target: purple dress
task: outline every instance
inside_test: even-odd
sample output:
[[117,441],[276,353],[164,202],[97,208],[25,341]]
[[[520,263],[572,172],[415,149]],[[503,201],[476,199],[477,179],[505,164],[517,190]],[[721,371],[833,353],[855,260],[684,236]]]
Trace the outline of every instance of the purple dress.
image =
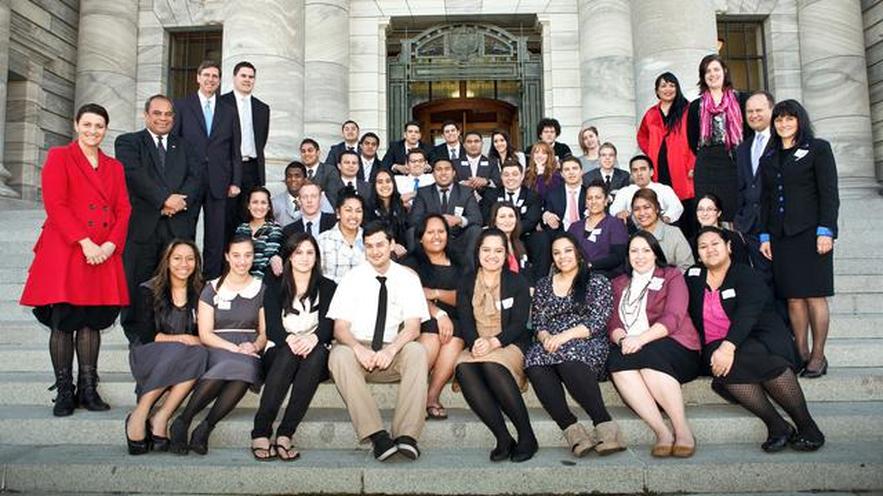
[[560,174],[560,172],[556,170],[547,184],[543,176],[539,175],[532,189],[544,200],[548,192],[553,190],[563,183],[563,179]]
[[579,240],[581,250],[587,261],[591,262],[593,270],[601,273],[609,278],[613,278],[623,273],[628,237],[628,233],[624,223],[619,219],[607,213],[604,218],[598,223],[592,231],[586,231],[585,227],[587,219],[576,222],[570,225],[568,231]]

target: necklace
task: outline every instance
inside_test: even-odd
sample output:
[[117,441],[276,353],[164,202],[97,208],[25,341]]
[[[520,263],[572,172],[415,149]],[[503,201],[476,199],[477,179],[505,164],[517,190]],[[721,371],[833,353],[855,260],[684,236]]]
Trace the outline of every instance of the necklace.
[[619,308],[620,318],[624,325],[627,331],[637,322],[640,316],[641,302],[645,297],[650,285],[650,280],[643,287],[636,297],[632,299],[632,287],[630,283],[623,293]]

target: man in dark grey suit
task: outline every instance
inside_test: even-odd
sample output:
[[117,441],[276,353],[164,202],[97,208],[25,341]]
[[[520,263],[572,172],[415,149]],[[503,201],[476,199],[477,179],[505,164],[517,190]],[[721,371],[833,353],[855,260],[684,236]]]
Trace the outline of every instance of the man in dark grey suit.
[[343,140],[330,148],[324,163],[333,166],[337,166],[340,154],[347,150],[359,153],[359,137],[360,127],[354,120],[346,120],[341,127],[341,131]]
[[465,155],[460,139],[460,130],[458,124],[454,121],[450,120],[443,123],[442,131],[445,142],[435,146],[430,154],[430,163],[434,163],[434,161],[443,158],[449,159],[452,163],[457,164]]
[[390,143],[382,162],[384,168],[391,171],[395,174],[408,175],[407,159],[409,151],[414,148],[422,148],[428,155],[431,151],[426,144],[421,142],[422,134],[420,123],[416,121],[410,121],[405,124],[404,128],[403,139]]
[[583,185],[587,186],[595,181],[600,181],[604,183],[608,191],[610,203],[614,199],[618,191],[631,183],[631,175],[626,171],[616,166],[617,158],[617,151],[615,147],[612,143],[606,142],[599,147],[599,167],[591,170],[583,175]]
[[324,193],[330,202],[336,205],[338,194],[343,188],[351,188],[366,201],[371,193],[371,187],[368,182],[361,180],[358,176],[360,162],[358,154],[354,151],[344,150],[339,156],[337,167],[338,173],[336,177],[329,182],[329,189]]
[[115,156],[124,166],[128,193],[132,211],[123,258],[131,305],[122,311],[121,322],[125,332],[132,336],[133,317],[136,313],[138,286],[152,276],[169,242],[176,238],[194,240],[196,209],[188,210],[189,203],[199,195],[201,162],[194,149],[183,139],[170,134],[174,121],[173,101],[163,95],[155,95],[146,100],[144,116],[146,128],[140,131],[121,135],[115,141]]
[[479,195],[483,195],[487,188],[495,188],[500,186],[500,168],[495,159],[490,159],[481,153],[483,143],[481,134],[476,131],[468,131],[464,137],[465,154],[459,162],[454,162],[458,182],[475,190]]
[[432,213],[442,214],[451,229],[450,245],[464,262],[466,267],[474,267],[474,247],[480,233],[482,224],[481,212],[472,189],[455,182],[455,173],[452,163],[447,159],[439,159],[433,165],[433,176],[435,184],[419,188],[410,212],[409,225],[409,240],[413,240],[413,229],[422,222],[426,215]]
[[301,141],[300,147],[301,161],[306,168],[307,180],[320,186],[320,188],[328,194],[329,186],[338,179],[338,172],[336,166],[322,163],[319,160],[320,150],[319,145],[313,138],[306,138]]

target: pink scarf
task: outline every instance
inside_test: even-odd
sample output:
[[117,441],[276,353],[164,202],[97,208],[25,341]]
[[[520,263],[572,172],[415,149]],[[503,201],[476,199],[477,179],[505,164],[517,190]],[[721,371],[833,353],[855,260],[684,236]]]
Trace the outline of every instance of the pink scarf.
[[720,104],[715,104],[709,91],[704,92],[701,97],[700,122],[700,143],[707,143],[711,141],[712,131],[712,119],[714,115],[724,113],[725,127],[725,147],[728,151],[734,149],[742,140],[742,129],[743,123],[740,105],[735,93],[732,89],[724,90]]

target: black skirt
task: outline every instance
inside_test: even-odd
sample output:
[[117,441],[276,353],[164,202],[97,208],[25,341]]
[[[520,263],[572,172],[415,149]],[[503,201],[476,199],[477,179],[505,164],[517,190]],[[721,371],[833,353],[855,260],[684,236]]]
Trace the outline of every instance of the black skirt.
[[[421,333],[438,334],[439,332],[437,319],[433,317],[426,321],[421,323],[420,331]],[[449,314],[453,324],[454,329],[453,334],[454,337],[463,338],[460,334],[460,325],[458,320]]]
[[120,312],[120,306],[96,305],[75,305],[67,303],[57,303],[53,304],[35,307],[33,313],[39,322],[49,328],[66,332],[73,332],[86,327],[97,330],[103,330],[112,326]]
[[[694,174],[694,183],[695,197],[697,201],[705,194],[712,193],[720,198],[722,205],[721,221],[732,221],[737,208],[737,199],[738,181],[736,165],[732,155],[726,150],[724,145],[716,145],[714,146],[700,147],[696,154]],[[685,212],[685,215],[691,215],[695,217],[695,212]]]
[[[748,384],[759,383],[776,378],[792,366],[788,359],[773,353],[759,340],[749,336],[740,344],[735,353],[733,364],[729,373],[723,377],[714,377],[712,381],[712,389],[722,397],[733,404],[739,402],[727,392],[725,384]],[[711,376],[710,362],[712,355],[722,342],[720,339],[703,347],[701,362],[703,375]]]
[[662,372],[673,377],[682,384],[694,380],[700,373],[699,352],[687,349],[672,338],[666,337],[647,343],[638,353],[623,355],[619,346],[611,346],[607,362],[607,368],[610,373],[629,370],[637,370],[647,368]]
[[819,255],[817,251],[817,237],[815,227],[792,236],[771,237],[771,249],[773,253],[772,265],[776,294],[781,298],[794,298],[825,297],[834,295],[833,250],[824,255]]

